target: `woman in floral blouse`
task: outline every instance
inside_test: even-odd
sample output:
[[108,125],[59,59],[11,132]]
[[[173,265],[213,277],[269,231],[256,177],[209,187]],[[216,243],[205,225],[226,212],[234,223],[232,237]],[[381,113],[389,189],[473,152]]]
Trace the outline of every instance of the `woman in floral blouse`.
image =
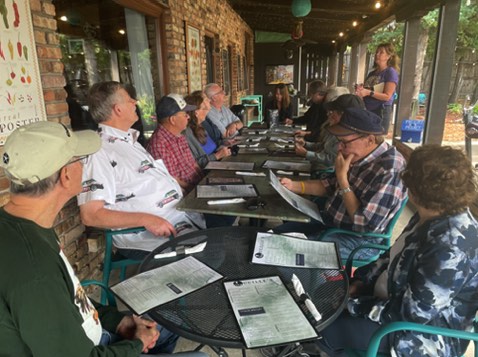
[[[382,325],[394,321],[405,321],[460,330],[471,330],[478,306],[478,224],[468,208],[476,199],[477,184],[474,169],[462,151],[448,147],[428,145],[416,149],[411,155],[406,168],[402,173],[402,178],[409,191],[409,198],[418,210],[393,246],[375,262],[358,269],[351,280],[348,312],[343,313],[334,323],[322,332],[323,337],[318,346],[331,356],[339,355],[344,347],[366,350],[371,335]],[[399,331],[382,340],[380,351],[397,356],[460,356],[466,351],[467,341],[409,331]]]

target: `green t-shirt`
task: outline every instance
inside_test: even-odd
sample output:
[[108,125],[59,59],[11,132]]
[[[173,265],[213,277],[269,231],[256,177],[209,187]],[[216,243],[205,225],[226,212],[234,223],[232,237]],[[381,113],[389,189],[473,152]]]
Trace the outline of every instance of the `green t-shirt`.
[[[74,297],[73,284],[64,262],[60,255],[58,239],[53,229],[45,229],[31,221],[12,216],[0,207],[0,356],[22,357],[26,356],[45,357],[66,356],[70,357],[101,356],[114,356],[135,357],[141,354],[142,344],[140,340],[124,341],[108,346],[95,346],[82,328],[83,319],[73,301]],[[98,307],[101,323],[106,330],[115,331],[117,325],[123,316],[113,307]]]

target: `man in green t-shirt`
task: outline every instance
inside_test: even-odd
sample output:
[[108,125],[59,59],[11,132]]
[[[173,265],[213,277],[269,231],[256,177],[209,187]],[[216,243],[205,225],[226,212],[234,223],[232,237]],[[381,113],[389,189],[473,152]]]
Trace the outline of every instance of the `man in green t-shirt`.
[[[136,316],[126,316],[113,307],[101,306],[91,302],[86,295],[71,266],[62,251],[60,242],[53,228],[57,215],[65,204],[82,190],[81,182],[83,166],[89,155],[97,151],[101,144],[97,134],[89,130],[74,133],[62,124],[47,122],[37,122],[20,128],[13,132],[5,143],[1,164],[10,183],[10,201],[0,209],[0,300],[0,355],[20,357],[27,356],[45,357],[62,356],[74,357],[97,356],[115,356],[136,357],[156,346],[160,334],[156,323]],[[112,336],[108,331],[119,337],[122,341],[107,345],[106,338]]]

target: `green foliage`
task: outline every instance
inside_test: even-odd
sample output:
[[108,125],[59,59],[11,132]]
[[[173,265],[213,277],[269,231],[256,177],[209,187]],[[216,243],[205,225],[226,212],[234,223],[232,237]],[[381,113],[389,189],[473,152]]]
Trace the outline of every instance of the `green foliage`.
[[143,120],[147,125],[153,125],[156,123],[155,106],[155,101],[153,97],[147,95],[143,95],[138,98],[137,104],[139,107],[141,111]]
[[453,114],[459,114],[463,113],[463,108],[462,104],[458,103],[449,103],[447,107],[448,111]]
[[372,41],[368,44],[367,48],[370,53],[374,54],[379,44],[384,43],[392,43],[394,46],[397,54],[401,54],[403,42],[404,24],[393,22],[377,30],[373,36]]

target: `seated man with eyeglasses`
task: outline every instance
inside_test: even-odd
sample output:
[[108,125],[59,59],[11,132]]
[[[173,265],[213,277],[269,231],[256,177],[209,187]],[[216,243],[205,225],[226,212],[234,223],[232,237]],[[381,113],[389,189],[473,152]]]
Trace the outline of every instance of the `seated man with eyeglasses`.
[[206,85],[204,92],[210,101],[211,109],[208,114],[208,117],[219,129],[224,138],[231,138],[236,135],[240,129],[244,126],[241,120],[228,108],[224,106],[225,100],[225,92],[217,83],[210,83]]
[[[388,224],[400,207],[407,194],[400,177],[400,173],[405,166],[405,160],[395,147],[391,146],[384,141],[384,130],[381,124],[381,118],[375,114],[364,109],[354,108],[347,108],[344,112],[339,123],[328,128],[329,132],[337,137],[338,143],[338,153],[335,163],[335,175],[319,180],[301,181],[293,181],[287,178],[282,178],[281,183],[290,190],[296,193],[327,197],[322,215],[325,225],[318,222],[308,224],[286,223],[274,229],[276,233],[299,231],[315,237],[323,230],[329,228],[339,228],[359,232],[375,232],[380,233],[386,230]],[[364,243],[360,238],[336,234],[326,239],[338,243],[341,256],[346,259],[351,251],[356,247]],[[357,259],[365,259],[375,254],[375,251],[363,250]]]

